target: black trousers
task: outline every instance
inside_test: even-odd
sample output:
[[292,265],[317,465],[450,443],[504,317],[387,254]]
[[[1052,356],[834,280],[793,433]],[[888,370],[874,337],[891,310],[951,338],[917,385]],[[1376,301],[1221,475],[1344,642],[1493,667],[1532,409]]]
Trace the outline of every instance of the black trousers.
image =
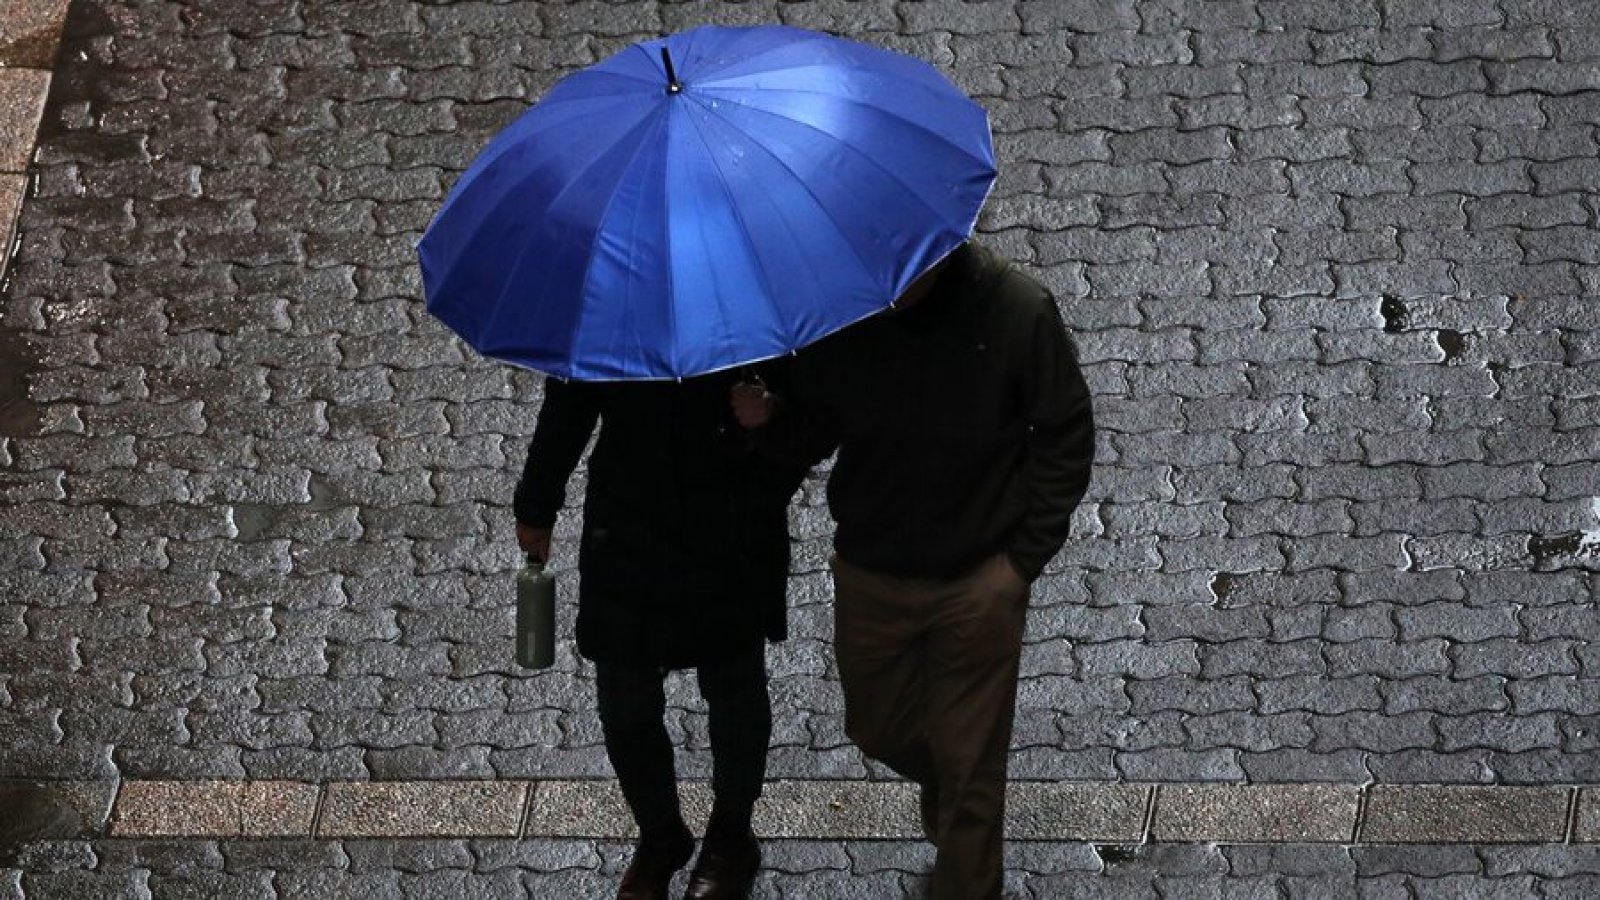
[[[613,662],[596,662],[598,706],[607,753],[627,803],[642,834],[679,827],[682,820],[677,788],[673,749],[665,725],[664,669],[654,666],[636,666]],[[758,640],[730,655],[695,667],[699,691],[708,705],[714,800],[711,829],[748,830],[751,814],[764,782],[772,723],[768,690],[764,641]]]

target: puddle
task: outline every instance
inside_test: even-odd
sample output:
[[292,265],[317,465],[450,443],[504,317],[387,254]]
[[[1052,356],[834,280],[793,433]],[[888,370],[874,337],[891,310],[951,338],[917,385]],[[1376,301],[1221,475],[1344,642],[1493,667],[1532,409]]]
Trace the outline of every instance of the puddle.
[[1380,313],[1385,322],[1383,330],[1388,333],[1399,333],[1410,327],[1409,312],[1405,304],[1400,298],[1392,296],[1383,296],[1380,303]]

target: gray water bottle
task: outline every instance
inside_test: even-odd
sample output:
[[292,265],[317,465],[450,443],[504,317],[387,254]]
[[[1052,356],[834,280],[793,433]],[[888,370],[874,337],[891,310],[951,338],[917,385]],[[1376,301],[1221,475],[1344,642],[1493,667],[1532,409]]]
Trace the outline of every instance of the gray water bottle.
[[544,570],[544,561],[529,553],[526,563],[517,575],[516,660],[520,666],[539,669],[550,667],[554,661],[555,601],[555,579]]

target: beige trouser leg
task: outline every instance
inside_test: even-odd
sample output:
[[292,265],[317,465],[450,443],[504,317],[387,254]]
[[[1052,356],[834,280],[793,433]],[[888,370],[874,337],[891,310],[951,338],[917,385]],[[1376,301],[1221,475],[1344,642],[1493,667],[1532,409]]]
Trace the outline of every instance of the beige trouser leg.
[[1027,595],[988,590],[975,575],[952,581],[899,578],[872,573],[835,559],[833,567],[835,585],[836,651],[845,698],[847,733],[864,753],[932,791],[937,798],[937,816],[931,836],[938,852],[931,886],[934,900],[977,900],[1001,896],[1005,781]]

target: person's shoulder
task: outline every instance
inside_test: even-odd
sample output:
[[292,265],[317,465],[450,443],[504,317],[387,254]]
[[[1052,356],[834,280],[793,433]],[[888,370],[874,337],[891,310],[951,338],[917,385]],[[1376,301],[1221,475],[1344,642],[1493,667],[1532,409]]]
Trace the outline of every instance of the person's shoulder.
[[1058,317],[1059,313],[1054,296],[1046,286],[1019,264],[1006,258],[989,248],[974,244],[971,246],[972,262],[971,272],[976,286],[988,294],[991,308],[1008,316],[1030,321],[1042,316]]

